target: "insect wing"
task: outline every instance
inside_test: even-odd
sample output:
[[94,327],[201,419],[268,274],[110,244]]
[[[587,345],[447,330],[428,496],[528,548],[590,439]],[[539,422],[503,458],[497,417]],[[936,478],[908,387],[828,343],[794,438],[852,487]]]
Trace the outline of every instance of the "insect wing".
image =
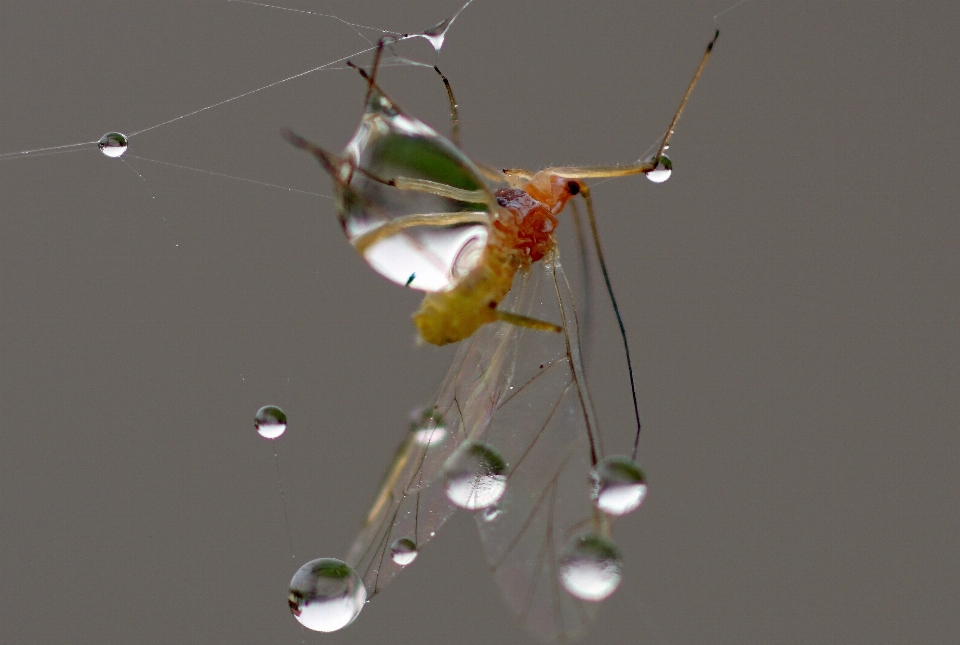
[[510,465],[506,492],[496,506],[475,515],[486,556],[504,598],[524,626],[542,639],[562,642],[576,638],[595,619],[596,603],[583,602],[567,593],[560,583],[559,564],[565,546],[577,532],[605,530],[605,519],[596,513],[590,500],[589,474],[593,458],[600,459],[602,450],[583,375],[576,310],[563,270],[555,253],[533,270],[541,272],[528,315],[545,320],[563,321],[564,334],[551,334],[529,330],[521,331],[511,379],[484,434],[484,441],[495,447]]
[[[350,549],[346,561],[359,572],[371,598],[381,591],[404,567],[391,559],[391,547],[397,540],[408,539],[420,550],[457,508],[446,496],[443,479],[443,466],[452,453],[470,436],[480,436],[488,425],[512,373],[519,329],[512,325],[496,323],[484,326],[461,345],[430,411],[436,426],[443,428],[443,437],[415,426],[402,442],[386,474],[361,530]],[[521,274],[515,282],[515,288],[505,300],[507,306],[516,301],[518,294],[524,293],[528,274]]]
[[600,457],[601,447],[583,379],[576,313],[556,252],[516,278],[513,289],[501,307],[541,319],[563,321],[563,335],[531,330],[504,323],[487,324],[462,345],[432,407],[445,430],[444,439],[424,445],[411,433],[402,443],[347,559],[359,572],[372,598],[404,567],[391,559],[391,545],[405,538],[422,548],[456,508],[444,494],[444,464],[464,442],[483,442],[497,451],[508,463],[507,490],[498,502],[475,513],[486,555],[505,600],[526,627],[543,639],[563,641],[575,638],[593,620],[596,605],[576,599],[563,590],[558,577],[558,563],[565,544],[579,530],[594,529],[604,520],[595,513],[590,500],[591,451]]
[[492,194],[479,169],[462,151],[428,126],[403,112],[388,98],[374,89],[358,129],[342,154],[343,162],[337,181],[337,207],[346,236],[375,270],[398,284],[426,291],[438,291],[449,287],[477,265],[488,238],[491,215]]

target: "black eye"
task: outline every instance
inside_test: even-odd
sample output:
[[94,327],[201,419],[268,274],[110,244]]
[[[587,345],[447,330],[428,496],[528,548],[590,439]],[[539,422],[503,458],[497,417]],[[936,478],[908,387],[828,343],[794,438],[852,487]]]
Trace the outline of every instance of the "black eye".
[[571,195],[577,195],[580,191],[580,186],[578,182],[573,181],[569,181],[567,185],[568,190]]

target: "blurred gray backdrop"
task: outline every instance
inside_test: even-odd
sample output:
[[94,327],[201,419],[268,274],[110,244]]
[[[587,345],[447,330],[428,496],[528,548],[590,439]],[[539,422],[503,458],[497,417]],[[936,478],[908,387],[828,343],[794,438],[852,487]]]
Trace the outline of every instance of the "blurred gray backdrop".
[[[960,445],[958,127],[960,9],[947,3],[752,2],[720,17],[722,36],[673,140],[674,178],[659,187],[639,178],[606,182],[594,189],[608,258],[636,358],[645,431],[640,456],[652,487],[646,506],[616,526],[628,573],[586,643],[947,643],[958,642]],[[364,88],[354,72],[320,71],[138,135],[126,158],[143,176],[93,150],[0,162],[0,643],[477,643],[530,641],[511,621],[484,564],[471,518],[458,515],[408,570],[345,631],[324,636],[303,631],[286,610],[286,586],[298,565],[317,556],[344,556],[412,409],[430,398],[453,350],[417,347],[409,317],[419,298],[372,273],[342,238],[330,200],[132,159],[134,155],[309,191],[331,192],[316,163],[280,140],[283,125],[338,150],[357,126]],[[333,20],[229,2],[31,2],[6,2],[0,22],[0,153],[94,140],[106,131],[134,132],[361,50],[365,44],[352,29]],[[713,16],[734,2],[586,2],[478,0],[456,21],[438,61],[458,93],[465,150],[491,165],[519,167],[633,161],[661,135],[714,28]],[[588,373],[601,424],[615,445],[629,445],[632,414],[619,339],[606,301],[599,299]],[[284,0],[283,6],[329,12],[345,20],[400,31],[423,30],[456,10],[459,0],[368,2]],[[409,67],[385,68],[381,81],[407,111],[447,132],[446,97],[432,70]],[[252,431],[253,412],[268,402],[285,408],[291,425],[283,440],[268,444]],[[274,464],[279,452],[295,557],[291,557]],[[430,46],[419,40],[399,53],[433,64]]]

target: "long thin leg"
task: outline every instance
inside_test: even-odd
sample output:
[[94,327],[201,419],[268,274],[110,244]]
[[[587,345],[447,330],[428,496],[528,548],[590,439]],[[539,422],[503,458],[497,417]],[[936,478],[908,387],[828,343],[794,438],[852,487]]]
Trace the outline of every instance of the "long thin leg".
[[[712,52],[713,47],[719,35],[718,29],[713,38],[708,44],[694,75],[676,111],[653,159],[635,164],[616,166],[579,167],[560,167],[548,168],[542,171],[566,178],[574,179],[607,178],[618,177],[651,172],[660,164],[662,155],[667,148],[681,114]],[[510,174],[514,171],[504,171]]]
[[593,204],[589,189],[585,184],[581,184],[580,193],[584,200],[586,205],[589,223],[594,241],[595,248],[607,291],[611,301],[621,334],[627,364],[637,428],[635,438],[632,459],[636,460],[641,429],[641,424],[633,368],[625,329],[609,276],[602,250]]

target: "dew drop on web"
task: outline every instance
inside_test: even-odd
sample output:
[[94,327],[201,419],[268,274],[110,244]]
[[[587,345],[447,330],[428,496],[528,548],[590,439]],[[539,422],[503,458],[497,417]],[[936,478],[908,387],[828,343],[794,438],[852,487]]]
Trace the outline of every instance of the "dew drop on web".
[[401,538],[394,541],[391,545],[391,557],[394,562],[401,566],[406,566],[412,563],[416,558],[418,554],[417,544],[409,538]]
[[648,489],[642,472],[635,462],[625,456],[610,456],[601,461],[591,473],[592,489],[592,498],[595,506],[605,514],[620,516],[633,511],[639,507],[645,498]]
[[468,442],[459,447],[450,457],[444,466],[446,495],[451,502],[464,509],[473,510],[483,509],[496,503],[503,495],[507,487],[506,464],[502,457],[489,445],[479,442]]
[[668,180],[672,173],[673,165],[671,160],[665,155],[661,155],[656,169],[647,173],[646,174],[647,179],[655,183],[662,183]]
[[482,516],[485,522],[490,522],[496,519],[501,516],[503,512],[499,505],[494,504],[484,509]]
[[622,561],[619,551],[611,541],[597,534],[587,533],[574,538],[565,550],[560,561],[560,579],[567,592],[580,599],[588,601],[602,601],[611,595],[618,587],[622,579]]
[[304,564],[294,575],[290,583],[288,602],[291,612],[302,625],[314,631],[327,632],[336,631],[351,624],[363,608],[367,594],[361,579],[355,570],[343,561],[332,558],[320,558]]
[[110,132],[102,136],[98,143],[98,147],[103,154],[109,157],[114,158],[120,157],[126,152],[128,145],[128,138],[123,134],[116,132]]
[[287,419],[285,413],[277,406],[268,405],[263,407],[258,410],[255,416],[255,427],[258,433],[261,436],[267,439],[275,439],[281,436],[285,432],[287,425]]
[[442,415],[433,406],[415,410],[411,416],[411,432],[416,443],[425,446],[432,446],[443,442],[447,435],[447,432]]

